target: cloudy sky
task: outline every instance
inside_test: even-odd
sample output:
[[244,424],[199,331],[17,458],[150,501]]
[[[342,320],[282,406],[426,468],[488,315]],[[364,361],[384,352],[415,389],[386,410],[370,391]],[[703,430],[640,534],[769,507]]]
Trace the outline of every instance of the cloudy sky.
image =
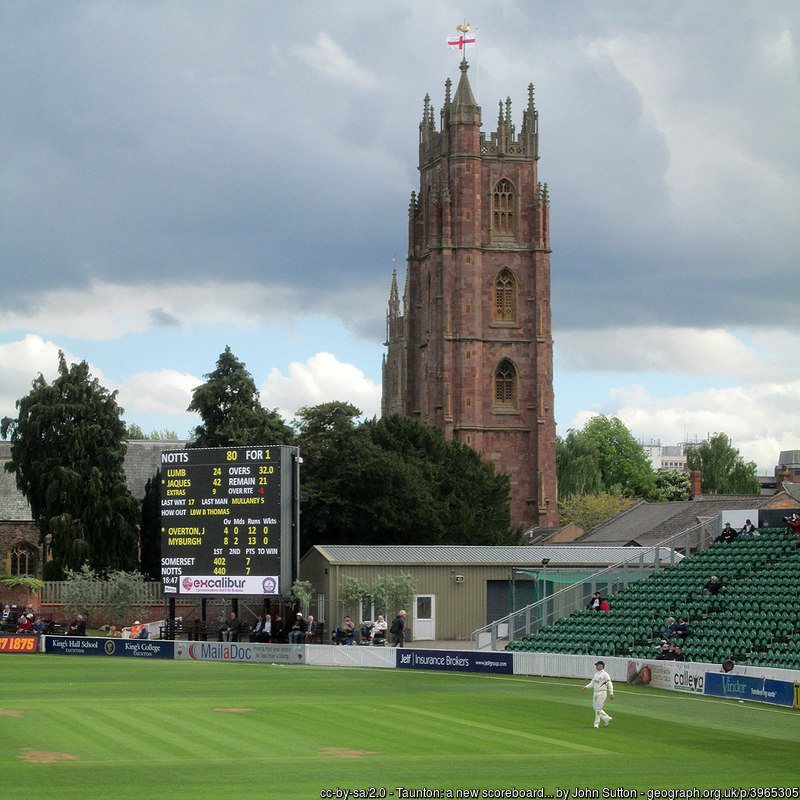
[[513,121],[519,128],[531,81],[540,115],[540,176],[550,187],[557,425],[562,434],[594,413],[616,414],[638,438],[670,444],[724,430],[763,473],[772,470],[780,450],[800,449],[800,144],[799,9],[796,0],[493,2],[418,0],[327,2],[121,0],[117,2],[5,0],[0,7],[0,415],[10,415],[38,373],[53,378],[60,348],[71,361],[86,360],[105,387],[118,390],[127,422],[186,435],[198,420],[185,412],[192,392],[229,344],[260,387],[262,402],[290,419],[299,407],[336,399],[352,401],[369,416],[379,413],[385,314],[393,266],[404,276],[409,196],[418,186],[416,141],[426,92],[439,115],[447,77],[457,80],[460,54],[445,44],[460,23],[469,22],[479,44],[468,52],[472,88],[483,109],[484,131],[495,130],[498,100],[511,96]]

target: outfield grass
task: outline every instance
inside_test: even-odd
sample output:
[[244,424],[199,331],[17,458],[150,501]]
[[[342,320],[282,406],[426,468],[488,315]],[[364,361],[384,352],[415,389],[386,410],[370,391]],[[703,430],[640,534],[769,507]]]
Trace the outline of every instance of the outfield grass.
[[582,681],[413,671],[54,656],[4,655],[0,657],[0,736],[3,798],[224,798],[283,798],[311,800],[327,789],[387,788],[387,797],[424,796],[418,790],[516,789],[656,789],[797,786],[800,773],[800,713],[787,709],[694,696],[618,684],[616,701],[605,704],[615,721],[606,729],[594,730],[590,693],[580,691]]

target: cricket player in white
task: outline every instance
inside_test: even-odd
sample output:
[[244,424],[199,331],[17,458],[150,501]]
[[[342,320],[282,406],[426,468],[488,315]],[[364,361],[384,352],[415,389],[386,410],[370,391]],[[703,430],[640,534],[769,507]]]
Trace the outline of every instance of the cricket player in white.
[[583,691],[589,688],[593,688],[593,706],[595,713],[594,728],[598,728],[601,719],[606,727],[614,719],[604,711],[603,706],[608,695],[612,701],[614,698],[613,684],[609,674],[604,669],[605,666],[603,661],[595,662],[596,672],[590,682],[583,687]]

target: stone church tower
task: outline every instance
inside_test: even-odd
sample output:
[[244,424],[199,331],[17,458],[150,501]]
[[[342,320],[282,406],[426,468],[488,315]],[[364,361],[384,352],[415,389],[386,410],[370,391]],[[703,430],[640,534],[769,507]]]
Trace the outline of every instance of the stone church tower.
[[538,181],[538,118],[531,85],[519,135],[511,121],[511,100],[501,101],[496,130],[488,139],[481,130],[481,110],[474,98],[467,75],[468,63],[462,60],[460,81],[452,98],[449,79],[438,131],[429,96],[426,95],[419,136],[420,194],[412,192],[409,213],[408,265],[402,306],[395,272],[392,281],[387,318],[387,350],[383,364],[382,415],[403,414],[443,428],[447,437],[469,445],[511,477],[511,513],[513,525],[552,527],[557,524],[554,409],[550,291],[549,200],[547,186]]

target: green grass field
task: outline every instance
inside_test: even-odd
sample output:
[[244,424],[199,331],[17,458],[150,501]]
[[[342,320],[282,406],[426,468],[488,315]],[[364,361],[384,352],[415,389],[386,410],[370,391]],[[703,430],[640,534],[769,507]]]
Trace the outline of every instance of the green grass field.
[[797,786],[800,775],[800,713],[787,709],[618,685],[616,699],[605,706],[615,719],[609,728],[592,729],[591,693],[581,691],[582,681],[381,669],[359,669],[85,657],[4,655],[0,657],[0,736],[3,798],[235,798],[239,800],[262,798],[318,799],[325,790],[385,787],[387,797],[423,797],[423,789],[447,791],[486,789],[596,789],[627,790]]

